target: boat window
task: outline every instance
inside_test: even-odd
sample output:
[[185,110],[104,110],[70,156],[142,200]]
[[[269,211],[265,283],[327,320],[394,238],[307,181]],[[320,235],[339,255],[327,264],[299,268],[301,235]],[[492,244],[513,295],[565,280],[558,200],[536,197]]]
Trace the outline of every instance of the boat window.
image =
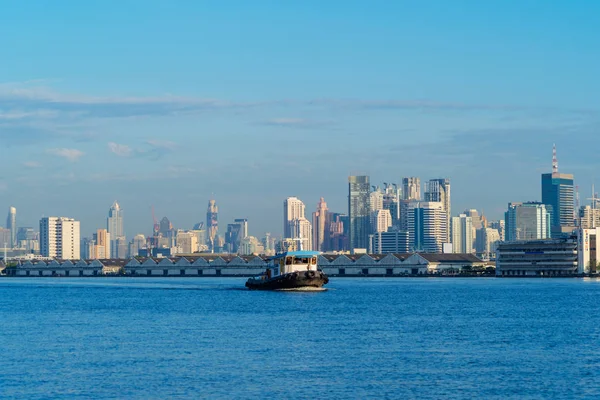
[[317,261],[317,258],[316,257],[312,257],[311,260],[311,264],[316,265]]
[[286,260],[286,265],[292,265],[293,263],[293,258],[291,257],[287,257]]

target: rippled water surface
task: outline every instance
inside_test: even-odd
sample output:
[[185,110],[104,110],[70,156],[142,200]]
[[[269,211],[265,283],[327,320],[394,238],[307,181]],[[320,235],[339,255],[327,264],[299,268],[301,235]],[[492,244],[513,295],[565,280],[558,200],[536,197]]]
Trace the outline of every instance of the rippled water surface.
[[180,278],[28,278],[0,278],[0,398],[315,398],[574,398],[600,398],[600,281],[571,279],[462,279],[455,278],[355,279],[332,279],[327,292],[251,292],[243,289],[244,279]]

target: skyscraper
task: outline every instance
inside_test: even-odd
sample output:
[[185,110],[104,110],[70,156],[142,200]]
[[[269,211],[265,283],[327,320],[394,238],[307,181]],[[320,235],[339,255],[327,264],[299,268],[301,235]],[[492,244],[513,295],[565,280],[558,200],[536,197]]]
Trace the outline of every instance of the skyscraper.
[[329,238],[329,230],[327,224],[329,220],[328,213],[327,203],[325,202],[323,197],[321,197],[319,202],[317,205],[317,210],[313,214],[313,246],[314,250],[321,251],[325,251],[328,244]]
[[417,201],[421,200],[421,189],[420,178],[416,177],[402,178],[402,200],[417,200]]
[[544,204],[537,202],[528,202],[526,203],[509,203],[507,211],[505,215],[506,241],[546,239],[550,237],[550,214]]
[[545,204],[547,209],[550,214],[551,224],[551,237],[556,238],[570,234],[575,229],[574,216],[574,178],[572,174],[562,174],[558,172],[558,164],[556,154],[556,148],[554,145],[553,152],[552,173],[541,174],[542,203]]
[[94,242],[95,244],[93,257],[89,258],[98,259],[105,259],[112,258],[111,248],[111,244],[115,242],[110,240],[110,233],[105,229],[98,229],[94,236]]
[[284,225],[283,229],[284,233],[284,238],[293,238],[291,224],[293,220],[301,218],[305,218],[305,204],[301,200],[296,197],[288,197],[284,202],[284,217],[283,219]]
[[116,200],[109,209],[107,221],[107,230],[110,235],[110,253],[108,253],[106,257],[117,258],[116,252],[117,248],[116,242],[118,238],[125,236],[124,230],[123,217],[123,211],[120,207]]
[[[446,226],[449,227],[450,225],[451,207],[450,184],[450,180],[446,178],[441,178],[439,179],[432,179],[428,181],[425,194],[425,201],[430,202],[441,202],[444,210],[446,214],[447,220]],[[446,244],[450,242],[449,229],[447,232]]]
[[207,236],[207,242],[210,252],[215,252],[215,248],[219,246],[215,242],[217,237],[218,231],[218,208],[214,199],[210,199],[209,202],[207,212],[207,222],[206,226],[208,235]]
[[369,244],[370,222],[370,189],[369,176],[349,176],[349,183],[348,207],[349,215],[349,224],[350,250],[361,249],[367,249]]
[[447,242],[448,232],[447,218],[443,203],[439,202],[415,202],[408,202],[408,220],[409,246],[412,251],[421,251],[425,252],[438,253],[442,252],[443,244]]
[[9,214],[8,212],[6,227],[10,232],[10,243],[8,243],[11,248],[12,248],[16,247],[17,241],[17,237],[16,214],[16,208],[11,206],[9,209]]
[[461,214],[457,217],[451,217],[451,222],[452,251],[455,253],[473,253],[473,248],[474,240],[473,236],[474,230],[473,228],[472,217],[465,214]]
[[71,218],[61,217],[45,217],[40,220],[40,247],[41,255],[47,257],[52,257],[60,259],[80,259],[80,222]]

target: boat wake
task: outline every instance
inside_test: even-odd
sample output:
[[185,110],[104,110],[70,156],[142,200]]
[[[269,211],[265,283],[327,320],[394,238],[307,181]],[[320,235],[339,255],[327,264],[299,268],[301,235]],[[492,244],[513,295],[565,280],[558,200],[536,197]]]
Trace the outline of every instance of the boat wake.
[[319,292],[326,291],[329,289],[322,287],[316,287],[306,286],[304,287],[288,288],[274,289],[277,291],[290,291],[309,292]]

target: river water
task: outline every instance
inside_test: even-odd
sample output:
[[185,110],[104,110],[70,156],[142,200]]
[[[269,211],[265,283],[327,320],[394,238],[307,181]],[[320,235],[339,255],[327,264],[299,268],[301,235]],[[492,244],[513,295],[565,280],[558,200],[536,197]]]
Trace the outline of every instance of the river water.
[[243,289],[244,279],[226,278],[0,278],[0,398],[46,399],[51,398],[241,398],[356,399],[445,398],[600,398],[600,281],[577,279],[411,278],[332,278],[327,292],[256,292]]

